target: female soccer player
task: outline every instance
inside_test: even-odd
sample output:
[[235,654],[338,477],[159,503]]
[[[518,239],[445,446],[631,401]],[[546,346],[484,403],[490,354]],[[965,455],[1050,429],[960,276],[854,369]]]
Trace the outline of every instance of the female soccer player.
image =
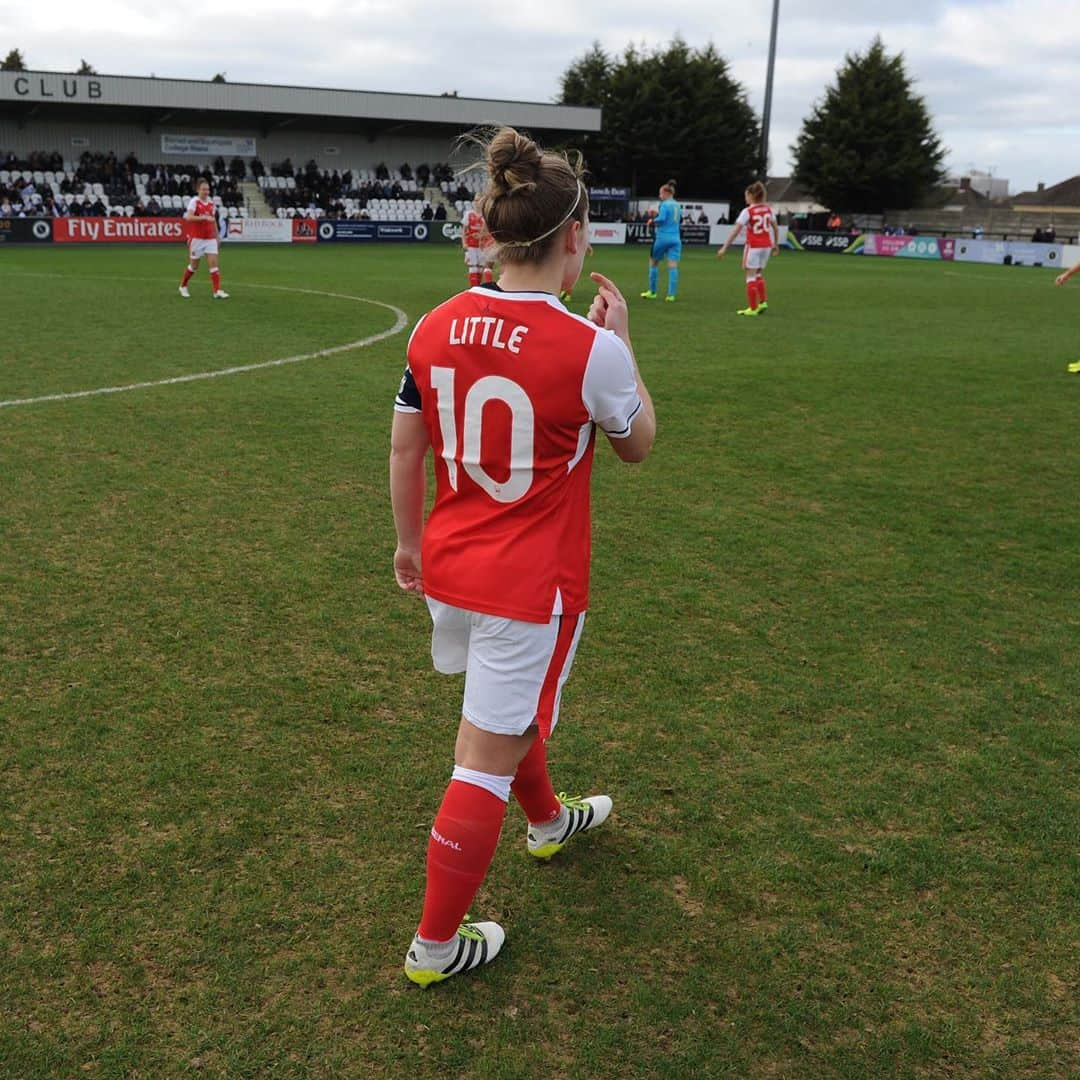
[[[623,461],[642,461],[651,449],[656,428],[653,408],[632,356],[626,302],[612,281],[593,273],[599,289],[587,319],[567,312],[556,296],[577,281],[587,249],[588,197],[580,168],[561,154],[545,151],[511,128],[496,132],[485,150],[489,184],[478,203],[502,265],[500,282],[470,288],[420,318],[409,342],[407,367],[397,396],[391,441],[390,485],[397,540],[393,571],[400,588],[426,597],[433,623],[432,656],[436,671],[466,676],[452,775],[429,836],[426,893],[419,928],[406,954],[405,973],[423,987],[494,960],[506,936],[497,922],[462,923],[493,857],[511,792],[528,818],[526,849],[534,858],[549,859],[579,832],[602,825],[613,804],[603,795],[580,799],[555,794],[548,775],[545,744],[558,719],[561,693],[573,661],[587,607],[590,545],[589,482],[597,426]],[[434,506],[425,525],[425,457],[432,448],[437,491]]]
[[647,299],[657,299],[659,261],[667,259],[668,275],[666,302],[675,302],[679,276],[679,264],[681,257],[681,235],[680,230],[681,208],[674,198],[676,181],[670,180],[659,188],[660,206],[655,216],[654,239],[650,255],[648,289],[640,295]]
[[213,298],[226,300],[230,295],[222,290],[218,260],[218,232],[216,209],[210,197],[210,186],[207,180],[203,179],[198,182],[196,195],[189,200],[183,219],[186,223],[189,251],[189,259],[179,287],[180,296],[190,298],[188,284],[198,269],[200,258],[205,256],[209,265]]
[[746,206],[738,217],[722,248],[717,252],[717,257],[721,259],[745,227],[747,234],[743,255],[743,266],[746,276],[746,289],[749,306],[736,312],[743,316],[756,316],[768,310],[764,271],[770,256],[778,250],[779,236],[775,218],[771,207],[766,204],[767,192],[764,184],[759,181],[750,185],[744,192]]

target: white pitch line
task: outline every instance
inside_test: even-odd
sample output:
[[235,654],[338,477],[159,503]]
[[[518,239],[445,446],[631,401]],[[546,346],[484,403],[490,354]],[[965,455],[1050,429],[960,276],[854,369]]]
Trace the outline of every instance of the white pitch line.
[[[291,287],[248,283],[241,287],[284,291],[340,299],[382,307],[395,314],[395,323],[390,329],[355,341],[307,353],[255,363],[149,381],[17,399],[0,400],[0,408],[4,408],[113,394],[198,381],[298,363],[368,346],[400,333],[407,326],[408,316],[403,310],[389,303],[351,295]],[[17,274],[11,276],[66,277],[71,275],[49,274]],[[144,279],[124,278],[115,280],[140,280]]]

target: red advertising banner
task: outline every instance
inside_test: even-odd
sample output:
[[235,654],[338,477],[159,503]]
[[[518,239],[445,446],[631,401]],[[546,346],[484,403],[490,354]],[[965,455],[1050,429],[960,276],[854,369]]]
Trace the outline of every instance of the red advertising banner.
[[138,217],[125,218],[73,217],[58,217],[53,220],[53,240],[57,243],[181,242],[185,240],[184,224],[181,218]]
[[293,243],[317,242],[318,236],[318,221],[313,218],[293,218],[292,223],[292,239]]

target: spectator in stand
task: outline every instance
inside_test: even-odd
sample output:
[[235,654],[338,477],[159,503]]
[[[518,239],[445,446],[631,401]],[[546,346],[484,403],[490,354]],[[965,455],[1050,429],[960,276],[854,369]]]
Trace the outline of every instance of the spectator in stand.
[[14,211],[11,203],[8,198],[5,197],[1,203],[0,201],[0,218],[10,218],[14,217]]
[[1031,242],[1036,243],[1041,243],[1045,242],[1045,238],[1044,233],[1041,227],[1036,227],[1036,228],[1031,238]]
[[839,231],[842,226],[842,220],[840,214],[834,211],[827,220],[827,229],[831,231]]
[[446,221],[446,208],[443,203],[439,203],[434,212],[434,220],[439,221]]
[[251,161],[251,171],[252,175],[256,180],[265,175],[265,168],[261,160],[256,157]]
[[421,219],[424,221],[431,221],[434,217],[434,212],[430,204],[424,206],[421,215]]
[[697,224],[702,225],[709,225],[709,219],[707,215],[703,209],[699,213],[697,220]]
[[413,180],[413,174],[410,166],[408,163],[404,163],[399,166],[399,173],[403,180]]
[[390,179],[389,171],[384,162],[380,162],[376,167],[375,171],[376,179],[386,181]]
[[431,171],[428,165],[425,163],[418,166],[416,172],[416,177],[419,183],[423,186],[427,186],[431,175]]

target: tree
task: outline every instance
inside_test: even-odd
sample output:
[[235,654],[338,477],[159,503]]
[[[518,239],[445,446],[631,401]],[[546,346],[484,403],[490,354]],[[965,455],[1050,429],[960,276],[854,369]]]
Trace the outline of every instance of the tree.
[[222,84],[227,82],[225,72],[219,72],[212,77],[210,81],[214,83]]
[[906,72],[902,54],[889,57],[880,38],[875,38],[865,54],[849,54],[822,101],[816,103],[792,149],[795,160],[794,178],[825,206],[843,212],[879,212],[888,208],[907,208],[918,205],[941,179],[945,150],[933,129],[925,101],[913,91],[913,83]]
[[12,49],[0,64],[0,70],[5,71],[26,71],[27,69],[24,59],[19,49]]
[[76,74],[81,75],[96,75],[98,74],[95,68],[88,62],[84,59],[81,59],[79,68],[77,69]]
[[597,42],[562,75],[560,100],[563,104],[600,107],[603,111],[602,132],[585,135],[580,141],[589,168],[599,183],[630,186],[637,191],[650,191],[672,177],[679,182],[680,191],[735,198],[757,174],[759,163],[759,123],[748,102],[745,89],[730,77],[727,63],[711,45],[693,50],[678,36],[664,48],[651,51],[629,45],[619,57],[609,56]]

